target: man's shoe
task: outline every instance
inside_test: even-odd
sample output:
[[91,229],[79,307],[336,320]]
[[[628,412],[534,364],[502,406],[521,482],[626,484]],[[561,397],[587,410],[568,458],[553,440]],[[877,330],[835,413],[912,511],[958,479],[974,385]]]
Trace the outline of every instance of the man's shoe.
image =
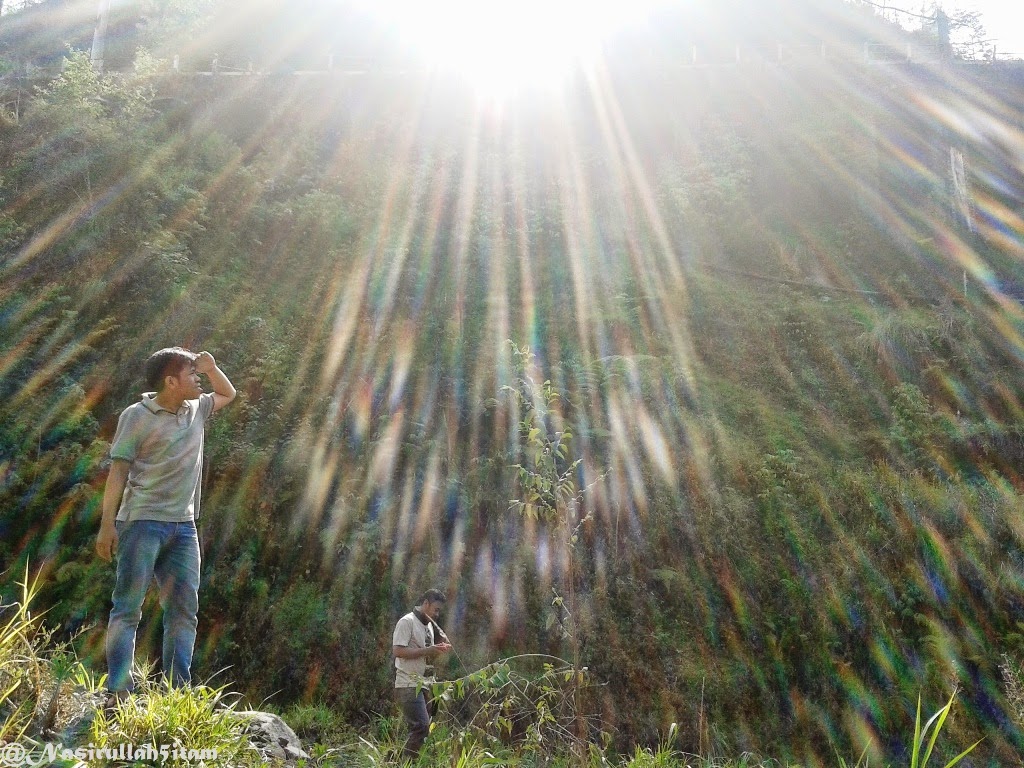
[[109,692],[103,703],[102,708],[105,713],[109,713],[117,709],[118,706],[123,702],[128,700],[130,693],[128,690],[121,690],[119,691],[113,691]]

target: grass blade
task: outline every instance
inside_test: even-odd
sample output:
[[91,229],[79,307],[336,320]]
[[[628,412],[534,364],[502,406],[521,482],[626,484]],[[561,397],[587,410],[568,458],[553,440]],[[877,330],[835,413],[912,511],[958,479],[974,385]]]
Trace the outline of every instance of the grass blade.
[[921,696],[919,695],[915,720],[915,727],[910,767],[913,768],[920,768],[919,761],[920,746],[922,741],[921,728]]
[[947,704],[933,715],[925,726],[924,733],[927,734],[928,730],[934,725],[925,755],[921,764],[922,768],[927,765],[939,734],[950,711],[957,692],[955,690]]
[[954,758],[943,767],[945,768],[952,768],[977,747],[984,739],[979,739],[978,741]]

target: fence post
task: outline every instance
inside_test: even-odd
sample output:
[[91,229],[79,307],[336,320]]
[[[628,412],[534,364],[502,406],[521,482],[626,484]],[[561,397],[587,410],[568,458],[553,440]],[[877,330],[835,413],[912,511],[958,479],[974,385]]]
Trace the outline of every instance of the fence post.
[[93,67],[97,72],[102,72],[104,65],[105,45],[110,9],[110,0],[100,0],[98,7],[96,23],[90,58]]

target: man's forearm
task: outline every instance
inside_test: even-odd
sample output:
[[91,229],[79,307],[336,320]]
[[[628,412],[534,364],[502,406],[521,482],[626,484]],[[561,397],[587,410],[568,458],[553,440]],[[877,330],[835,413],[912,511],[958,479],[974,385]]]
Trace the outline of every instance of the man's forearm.
[[215,393],[229,399],[233,399],[236,394],[236,390],[224,372],[218,366],[214,366],[207,374],[211,385]]
[[402,646],[395,646],[392,654],[398,658],[409,659],[414,659],[428,657],[431,652],[430,647],[421,648],[417,648]]
[[128,473],[128,464],[122,461],[114,460],[109,471],[104,492],[102,508],[101,526],[113,525],[119,508],[127,481]]
[[121,501],[127,481],[129,470],[129,463],[123,460],[114,460],[109,471],[103,498],[102,514],[100,526],[96,542],[96,553],[104,560],[109,561],[115,553],[118,545],[118,537],[115,524],[115,520]]
[[195,370],[199,373],[207,376],[214,391],[214,407],[215,411],[231,402],[235,398],[236,390],[222,370],[218,367],[215,359],[212,354],[207,351],[203,351],[195,358]]

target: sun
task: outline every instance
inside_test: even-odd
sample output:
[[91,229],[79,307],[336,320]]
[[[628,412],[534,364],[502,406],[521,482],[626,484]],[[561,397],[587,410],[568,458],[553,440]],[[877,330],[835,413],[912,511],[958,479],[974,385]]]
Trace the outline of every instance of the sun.
[[458,76],[470,82],[482,93],[493,96],[521,91],[558,87],[571,72],[593,65],[600,54],[602,41],[612,32],[627,24],[637,22],[656,7],[672,0],[377,0],[372,6],[401,36],[403,45],[417,61],[433,69]]

